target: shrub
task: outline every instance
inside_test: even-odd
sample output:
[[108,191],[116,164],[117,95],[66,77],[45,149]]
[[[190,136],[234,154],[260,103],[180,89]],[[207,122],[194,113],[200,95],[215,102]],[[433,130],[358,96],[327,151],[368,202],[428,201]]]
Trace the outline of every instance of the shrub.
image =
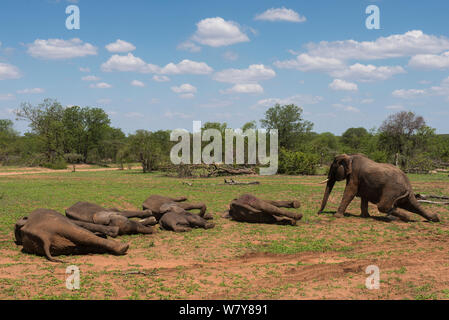
[[44,163],[42,166],[46,168],[52,169],[56,170],[67,169],[67,162],[62,158],[57,158],[52,162],[48,163]]
[[316,169],[319,164],[320,160],[320,156],[313,154],[307,154],[302,152],[296,151],[291,151],[281,148],[279,155],[279,162],[278,173],[290,175],[311,175],[316,174]]

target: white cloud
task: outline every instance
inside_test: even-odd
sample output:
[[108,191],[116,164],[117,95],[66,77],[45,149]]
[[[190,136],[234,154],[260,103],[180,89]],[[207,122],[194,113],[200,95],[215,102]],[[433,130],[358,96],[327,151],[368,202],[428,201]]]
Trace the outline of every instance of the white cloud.
[[449,39],[443,36],[439,37],[432,35],[428,35],[419,30],[413,30],[402,34],[396,34],[385,37],[380,37],[373,41],[363,41],[361,42],[353,40],[334,41],[332,42],[322,41],[318,43],[310,43],[306,45],[309,54],[322,57],[331,57],[343,60],[354,59],[381,59],[402,57],[420,54],[432,53],[436,54],[449,49]]
[[145,84],[142,82],[138,80],[133,80],[131,83],[132,86],[141,87],[145,87]]
[[175,112],[167,111],[164,115],[164,117],[171,118],[169,119],[178,118],[185,119],[192,118],[192,115],[187,114],[179,112]]
[[246,83],[257,82],[263,80],[267,80],[272,78],[276,75],[275,71],[271,69],[266,67],[262,64],[257,65],[251,65],[246,69],[228,69],[220,71],[214,74],[213,79],[220,82],[235,83],[237,84],[242,83]]
[[361,100],[361,103],[364,104],[369,104],[374,102],[374,99],[368,98]]
[[334,79],[332,83],[329,84],[329,88],[330,88],[337,91],[357,91],[358,89],[358,88],[357,84],[350,82],[345,81],[340,79]]
[[171,87],[171,90],[176,93],[196,93],[197,91],[196,87],[193,86],[193,85],[186,83],[179,86],[175,86]]
[[185,99],[189,99],[194,98],[195,95],[192,93],[183,93],[185,94],[180,94],[179,97]]
[[118,71],[123,72],[153,73],[162,74],[196,74],[200,75],[212,73],[213,69],[203,62],[192,61],[187,59],[183,60],[177,64],[171,63],[168,64],[162,68],[156,65],[147,63],[140,58],[134,56],[131,52],[123,56],[119,55],[114,55],[106,62],[101,65],[101,69],[106,72]]
[[227,51],[222,55],[224,59],[228,60],[229,61],[234,61],[238,59],[239,55],[236,53],[232,51],[229,50]]
[[125,117],[130,118],[142,118],[145,116],[141,113],[137,112],[128,112],[130,113],[126,113],[125,116]]
[[80,67],[79,69],[81,72],[88,73],[90,72],[90,68],[87,67],[83,68],[85,67]]
[[104,82],[100,82],[98,83],[92,84],[91,83],[90,88],[96,88],[105,89],[113,87],[109,84]]
[[344,111],[358,113],[361,111],[358,108],[351,106],[340,104],[336,103],[338,104],[333,104],[332,106],[338,109],[340,109]]
[[22,77],[22,75],[20,71],[17,67],[10,64],[4,63],[0,63],[0,80],[11,79],[18,79]]
[[84,81],[96,81],[100,80],[100,78],[96,76],[92,75],[90,75],[88,76],[87,76],[80,78]]
[[298,55],[295,59],[283,61],[278,61],[274,62],[274,65],[279,68],[292,69],[296,69],[302,71],[321,71],[328,72],[336,69],[340,69],[344,67],[344,63],[338,59],[333,58],[316,56],[312,56],[306,53]]
[[243,93],[247,94],[254,93],[263,93],[263,91],[264,91],[262,86],[256,83],[251,83],[247,84],[236,84],[232,87],[224,91],[220,91],[223,93],[231,94],[232,93]]
[[154,75],[152,79],[155,81],[160,82],[165,82],[170,81],[170,78],[166,76],[162,75]]
[[45,90],[41,88],[26,88],[28,89],[18,90],[17,93],[20,94],[39,94],[44,92]]
[[120,56],[122,55],[114,55],[110,57],[108,61],[102,64],[101,67],[102,71],[109,72],[115,71],[126,72],[152,73],[156,73],[161,69],[157,66],[152,64],[148,64],[138,57],[135,57],[132,53],[128,53],[128,55]]
[[0,94],[0,101],[4,101],[13,100],[15,99],[15,96],[13,94],[9,93],[7,94]]
[[242,42],[248,42],[249,40],[248,36],[241,31],[239,25],[232,21],[226,21],[220,17],[216,17],[214,18],[209,18],[201,20],[197,24],[197,29],[195,33],[191,39],[201,44],[210,46],[215,47],[226,46]]
[[185,59],[178,63],[179,64],[170,63],[163,67],[160,73],[167,74],[198,74],[196,75],[210,74],[214,70],[203,62],[198,62]]
[[405,108],[401,105],[389,105],[385,107],[386,109],[391,110],[404,110]]
[[397,74],[405,73],[405,70],[400,66],[383,66],[365,65],[357,63],[343,69],[330,72],[330,75],[337,78],[342,78],[356,80],[364,82],[379,80],[384,80],[388,79]]
[[188,40],[178,45],[177,48],[179,50],[183,50],[191,52],[197,52],[201,51],[201,47],[197,45],[191,41]]
[[284,98],[270,98],[259,100],[256,105],[250,107],[253,109],[259,107],[271,107],[278,103],[278,104],[283,105],[294,104],[299,106],[316,104],[322,101],[324,98],[320,96],[306,95],[302,94],[298,94],[290,97]]
[[430,54],[424,54],[416,55],[411,58],[409,62],[409,66],[416,68],[429,69],[449,69],[449,50],[438,55]]
[[421,96],[427,93],[425,92],[427,91],[420,89],[397,89],[399,90],[394,90],[392,93],[393,96],[397,98],[408,99],[412,99],[418,97],[416,96]]
[[133,51],[137,48],[134,45],[128,42],[119,39],[114,42],[107,45],[105,47],[109,52],[120,53]]
[[78,38],[74,38],[70,40],[56,39],[47,39],[49,40],[36,39],[33,43],[28,45],[28,54],[36,58],[48,59],[52,59],[56,60],[61,59],[68,59],[87,56],[92,55],[97,55],[97,48],[91,44],[85,43]]
[[103,105],[107,105],[111,103],[112,101],[112,99],[106,98],[101,98],[103,99],[98,99],[96,102],[99,104]]
[[284,7],[280,8],[271,8],[260,14],[256,15],[255,20],[276,21],[301,22],[305,22],[306,21],[306,17],[300,15],[292,9],[288,9]]

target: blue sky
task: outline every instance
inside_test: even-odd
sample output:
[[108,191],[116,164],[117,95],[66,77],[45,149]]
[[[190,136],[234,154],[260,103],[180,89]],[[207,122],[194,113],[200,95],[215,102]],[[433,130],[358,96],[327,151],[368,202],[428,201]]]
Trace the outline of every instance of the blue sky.
[[[235,129],[248,121],[262,119],[265,111],[276,103],[295,103],[303,108],[305,119],[315,122],[314,131],[340,134],[350,127],[378,127],[389,114],[403,110],[411,110],[421,115],[440,133],[449,133],[449,3],[445,1],[263,1],[190,1],[16,0],[0,0],[0,118],[14,119],[13,111],[23,102],[38,103],[47,97],[56,99],[64,105],[100,106],[109,113],[113,125],[129,133],[139,129],[153,130],[183,128],[191,130],[193,120],[226,122]],[[80,30],[67,30],[65,23],[67,16],[65,10],[68,5],[78,5],[80,12]],[[380,8],[380,30],[367,29],[365,8],[372,3]],[[15,129],[27,131],[27,123],[18,122]]]

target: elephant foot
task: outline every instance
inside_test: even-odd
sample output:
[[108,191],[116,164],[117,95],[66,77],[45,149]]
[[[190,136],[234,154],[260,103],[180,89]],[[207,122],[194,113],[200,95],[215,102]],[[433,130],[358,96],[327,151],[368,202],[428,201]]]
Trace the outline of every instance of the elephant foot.
[[429,221],[434,222],[440,222],[441,220],[439,215],[438,214],[434,214],[431,218],[428,219]]
[[212,214],[208,213],[206,213],[201,217],[207,220],[212,220],[213,218]]
[[152,226],[157,224],[157,222],[156,218],[152,216],[153,217],[151,217],[144,219],[140,220],[139,222],[144,225],[146,226],[148,225]]
[[204,228],[206,229],[210,229],[215,227],[215,224],[211,222],[209,222],[205,224]]
[[114,253],[118,255],[125,255],[129,247],[129,244],[122,243],[118,245],[117,248]]
[[301,205],[299,201],[296,200],[292,202],[292,207],[295,208],[299,208]]
[[337,218],[343,218],[344,216],[344,214],[342,213],[338,213],[338,212],[334,214],[334,217]]
[[388,215],[387,214],[386,219],[388,222],[398,221],[399,219],[399,218],[392,215]]

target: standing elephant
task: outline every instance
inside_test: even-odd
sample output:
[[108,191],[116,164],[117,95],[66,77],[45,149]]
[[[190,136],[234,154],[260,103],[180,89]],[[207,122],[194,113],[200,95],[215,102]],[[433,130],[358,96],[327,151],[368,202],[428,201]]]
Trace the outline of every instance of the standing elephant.
[[411,218],[407,211],[409,211],[420,215],[426,219],[435,222],[440,222],[440,217],[436,214],[428,213],[421,207],[415,197],[409,180],[405,173],[393,165],[375,162],[363,155],[359,154],[350,155],[344,154],[335,157],[329,171],[326,189],[318,215],[322,212],[326,206],[330,194],[336,182],[341,181],[346,179],[346,186],[342,200],[335,216],[342,217],[351,201],[356,197],[361,197],[361,217],[369,217],[368,206],[369,202],[376,204],[380,212],[397,217],[404,221],[410,221]]
[[[81,254],[92,253],[103,253],[108,252],[117,255],[124,255],[128,249],[129,245],[117,241],[106,239],[95,234],[85,228],[90,223],[83,223],[84,227],[81,226],[56,211],[48,209],[36,209],[29,216],[19,220],[15,226],[15,244],[23,246],[23,251],[34,254],[43,255],[49,260],[53,262],[63,262],[54,258],[53,255]],[[110,228],[115,228],[117,233],[117,227],[107,227]]]

